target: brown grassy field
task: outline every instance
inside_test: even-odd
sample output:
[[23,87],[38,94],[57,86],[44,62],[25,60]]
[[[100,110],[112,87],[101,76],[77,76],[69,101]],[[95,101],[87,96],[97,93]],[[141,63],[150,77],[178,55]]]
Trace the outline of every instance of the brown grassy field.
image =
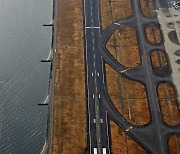
[[86,123],[85,84],[84,54],[83,35],[82,9],[82,0],[68,0],[70,1],[63,0],[59,0],[58,5],[58,10],[57,33],[57,40],[56,63],[55,88],[54,116],[53,137],[53,154],[84,154],[86,146]]
[[160,31],[160,28],[157,26],[152,26],[154,27],[150,26],[146,28],[146,33],[148,41],[153,44],[157,44],[161,42],[162,38]]
[[135,125],[143,125],[147,123],[150,119],[150,118],[147,99],[145,87],[141,84],[137,82],[129,80],[125,78],[121,75],[119,74],[112,68],[108,65],[106,65],[106,69],[107,87],[108,93],[110,97],[112,102],[121,114],[123,116],[127,119],[126,120]]
[[[158,51],[158,49],[156,52],[156,50],[152,52],[151,55],[151,61],[153,66],[157,67],[161,67],[165,68],[166,67],[168,63],[167,59],[165,55],[162,51]],[[160,58],[160,62],[158,59],[158,54]]]
[[130,4],[130,0],[121,0],[111,1],[111,3],[110,5],[108,0],[101,0],[100,4],[101,14],[102,22],[102,26],[103,30],[107,28],[110,24],[118,19],[122,19],[127,17],[131,15],[132,13],[132,8]]
[[170,137],[168,142],[170,154],[179,154],[180,152],[180,136],[174,135]]
[[118,28],[109,39],[106,45],[106,47],[112,56],[121,64],[127,67],[136,67],[140,65],[141,61],[139,53],[139,49],[137,39],[136,33],[134,29],[130,27],[124,27],[122,28]]
[[161,106],[163,116],[165,123],[172,126],[176,125],[180,123],[180,114],[179,109],[177,105],[177,102],[175,94],[173,89],[171,85],[166,83],[163,83],[159,84],[157,91],[158,90],[159,101]]
[[110,124],[111,130],[112,146],[112,150],[113,154],[146,154],[146,152],[132,139],[113,122],[111,120]]
[[149,18],[150,17],[154,17],[156,15],[154,9],[154,5],[153,0],[148,0],[146,3],[146,0],[140,0],[140,1],[142,12],[144,16]]

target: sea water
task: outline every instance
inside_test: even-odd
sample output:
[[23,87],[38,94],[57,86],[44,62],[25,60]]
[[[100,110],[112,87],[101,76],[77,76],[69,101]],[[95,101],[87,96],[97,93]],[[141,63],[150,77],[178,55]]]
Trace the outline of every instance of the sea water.
[[45,100],[48,93],[48,85],[50,64],[40,62],[40,60],[48,57],[50,49],[52,31],[50,27],[43,27],[43,24],[51,23],[52,15],[52,0],[0,0],[0,154],[39,154],[43,147],[46,138],[47,128],[47,121],[48,109],[44,106],[38,106],[38,103],[41,103]]

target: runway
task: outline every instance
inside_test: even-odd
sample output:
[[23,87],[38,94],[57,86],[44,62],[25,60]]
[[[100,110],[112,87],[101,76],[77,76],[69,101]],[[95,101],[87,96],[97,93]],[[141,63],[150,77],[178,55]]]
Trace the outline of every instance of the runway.
[[101,32],[99,16],[99,1],[89,0],[91,1],[84,1],[84,20],[85,28],[84,26],[85,32],[85,40],[86,62],[86,70],[87,74],[86,74],[87,97],[87,101],[88,117],[89,121],[88,126],[88,132],[89,154],[93,153],[95,148],[97,148],[98,152],[98,153],[102,153],[104,147],[105,149],[106,147],[107,153],[110,153],[109,142],[110,144],[109,137],[109,131],[108,126],[107,113],[105,112],[101,98],[100,85],[101,87],[100,81],[102,81],[103,80],[102,61],[98,45],[100,40]]
[[[88,150],[90,154],[94,154],[96,149],[98,154],[112,153],[111,145],[110,126],[110,119],[114,121],[117,125],[127,133],[134,140],[149,153],[158,154],[167,154],[168,152],[167,142],[168,138],[171,134],[180,134],[180,126],[170,127],[165,124],[162,118],[161,111],[158,101],[159,102],[156,90],[157,84],[161,82],[172,82],[169,75],[158,76],[153,73],[149,57],[151,51],[156,49],[165,51],[163,43],[156,45],[148,43],[145,32],[146,25],[159,25],[157,17],[151,18],[147,18],[142,14],[139,1],[137,0],[130,0],[133,8],[133,15],[128,18],[114,22],[103,31],[102,28],[100,5],[100,0],[83,0],[84,22],[85,53],[86,69],[86,83],[87,105],[88,125],[87,129],[88,139]],[[134,126],[125,120],[113,105],[107,93],[106,87],[105,68],[105,63],[107,63],[114,68],[114,69],[125,77],[144,84],[147,90],[148,100],[151,119],[148,125],[140,126]],[[107,41],[116,29],[122,26],[129,26],[134,28],[137,32],[138,44],[139,45],[142,62],[140,66],[136,68],[128,68],[122,65],[110,55],[105,46]],[[166,4],[165,1],[161,1],[155,0],[155,9],[158,9],[161,5],[163,8]],[[170,73],[170,68],[169,68],[166,73]],[[129,127],[133,128],[128,130]],[[108,1],[111,3],[111,0]]]

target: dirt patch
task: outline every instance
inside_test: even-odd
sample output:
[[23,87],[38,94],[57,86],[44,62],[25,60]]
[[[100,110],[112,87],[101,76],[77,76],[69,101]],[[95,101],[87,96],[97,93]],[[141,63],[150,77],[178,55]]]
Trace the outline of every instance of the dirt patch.
[[157,67],[161,67],[165,68],[167,65],[167,59],[165,55],[162,51],[153,51],[151,54],[151,61],[153,66]]
[[162,39],[161,33],[159,27],[154,25],[152,25],[146,28],[146,35],[149,42],[153,44],[157,44],[161,43]]
[[71,0],[67,1],[63,0],[59,0],[58,5],[57,37],[56,63],[55,88],[54,115],[53,138],[53,153],[56,154],[62,153],[63,154],[67,154],[71,153],[76,154],[81,154],[85,153],[86,143],[86,116],[85,83],[84,55],[83,29],[82,10],[82,0]]
[[135,153],[142,154],[146,154],[146,152],[132,139],[120,128],[112,121],[110,123],[111,134],[112,142],[112,150],[113,154],[137,154]]
[[180,124],[180,112],[178,107],[178,103],[176,97],[176,95],[175,95],[173,87],[169,84],[165,83],[161,83],[161,85],[160,83],[157,90],[158,90],[159,103],[160,102],[162,112],[165,123],[172,126],[179,124]]
[[147,123],[150,119],[148,104],[145,87],[141,84],[138,82],[132,81],[125,78],[121,75],[117,73],[114,69],[107,64],[106,65],[106,76],[107,82],[106,80],[107,86],[107,90],[110,98],[113,104],[124,118],[131,123],[135,125],[143,125]]
[[179,154],[180,152],[180,136],[176,135],[174,135],[170,137],[168,142],[170,154]]
[[103,31],[105,29],[116,20],[125,18],[131,15],[132,13],[132,7],[130,1],[131,0],[121,0],[111,1],[105,0],[101,0],[100,4],[101,14],[102,23],[102,27]]
[[156,15],[154,5],[153,0],[140,0],[141,8],[142,12],[144,16],[150,18],[150,17],[154,17]]
[[141,61],[140,57],[139,50],[136,33],[134,29],[130,27],[124,27],[122,28],[118,28],[111,36],[108,40],[106,47],[110,53],[118,62],[124,66],[129,67],[136,67],[140,65]]

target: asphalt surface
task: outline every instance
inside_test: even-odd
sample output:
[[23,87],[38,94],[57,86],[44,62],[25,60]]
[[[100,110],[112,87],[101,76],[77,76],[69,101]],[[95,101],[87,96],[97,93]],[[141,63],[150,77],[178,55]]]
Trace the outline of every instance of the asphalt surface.
[[[103,31],[101,27],[100,4],[100,0],[83,0],[84,18],[84,27],[85,49],[86,71],[86,81],[87,103],[88,127],[87,126],[88,142],[88,150],[90,154],[94,153],[94,148],[97,148],[98,154],[102,154],[103,148],[106,148],[106,153],[112,153],[111,144],[110,129],[109,124],[111,119],[124,131],[132,125],[123,118],[115,108],[107,94],[105,72],[105,63],[110,64],[114,69],[125,77],[129,79],[143,83],[147,89],[147,93],[151,118],[150,122],[146,125],[139,127],[135,126],[126,133],[149,153],[158,154],[165,154],[169,153],[167,142],[169,136],[173,134],[180,135],[180,126],[170,127],[165,124],[163,120],[156,90],[158,83],[163,82],[172,83],[170,75],[171,71],[169,64],[166,75],[161,74],[158,76],[153,73],[149,56],[151,51],[156,49],[165,50],[163,42],[157,45],[150,44],[147,40],[145,32],[145,27],[152,24],[159,25],[156,17],[152,18],[145,18],[142,14],[139,2],[138,0],[131,0],[133,11],[133,15],[127,19],[116,21],[119,24],[112,23],[108,28]],[[132,68],[123,73],[121,71],[128,69],[116,61],[109,53],[105,47],[108,39],[120,25],[133,27],[137,33],[138,43],[140,50],[141,59],[142,61],[140,66],[136,68]],[[155,0],[155,10],[162,6],[162,7],[166,7],[167,1],[163,0]]]
[[86,82],[87,82],[86,86],[87,90],[87,96],[88,122],[88,134],[89,154],[94,153],[94,148],[97,148],[98,152],[98,153],[102,153],[103,148],[107,148],[108,151],[110,151],[110,148],[108,148],[110,144],[109,137],[109,131],[107,122],[108,122],[106,113],[104,108],[103,105],[101,97],[100,87],[99,82],[103,80],[102,69],[102,64],[101,55],[100,55],[98,46],[100,39],[101,33],[99,15],[100,12],[99,7],[99,0],[85,0],[84,3],[84,25],[85,23],[84,32],[85,37],[86,65],[86,69],[87,75],[86,73],[87,78]]

